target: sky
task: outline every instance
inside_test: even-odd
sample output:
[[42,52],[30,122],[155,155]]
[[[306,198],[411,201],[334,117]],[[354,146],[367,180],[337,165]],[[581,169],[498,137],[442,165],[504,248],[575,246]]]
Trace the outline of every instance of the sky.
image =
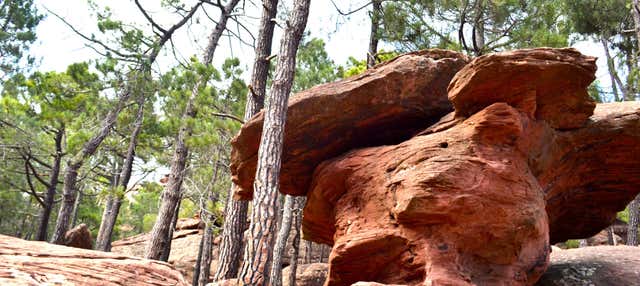
[[[307,29],[311,37],[322,38],[326,45],[326,51],[336,64],[345,64],[350,56],[364,59],[368,45],[370,24],[366,8],[347,17],[339,15],[330,0],[316,0],[311,2],[310,15],[308,20]],[[32,54],[39,60],[38,69],[42,71],[64,71],[70,63],[95,59],[100,57],[96,52],[87,47],[87,42],[77,35],[60,20],[52,15],[48,15],[37,28],[38,39],[31,49]],[[43,14],[49,10],[59,15],[83,33],[89,35],[93,33],[98,34],[95,18],[92,14],[87,0],[35,0],[36,4]],[[205,45],[209,31],[214,25],[204,13],[197,13],[196,18],[197,24],[182,28],[175,36],[174,41],[180,57],[186,59],[194,55],[199,56]],[[231,36],[223,39],[216,52],[213,66],[219,66],[226,58],[234,56],[240,59],[246,70],[250,70],[253,60],[253,48],[240,42]],[[108,6],[113,13],[114,18],[150,30],[149,26],[135,6],[133,0],[94,0],[101,7]],[[598,57],[598,70],[596,75],[604,89],[611,86],[606,67],[603,49],[596,43],[583,41],[572,45],[584,54]],[[169,27],[176,21],[176,17],[165,11],[160,5],[158,0],[141,0],[142,5],[156,21],[165,27]],[[256,34],[261,10],[246,1],[243,20],[247,27]],[[160,56],[154,68],[157,72],[166,71],[176,64],[175,58],[169,49],[165,49],[165,53]],[[359,7],[369,0],[355,0],[351,1],[334,1],[342,11],[349,11]],[[147,178],[156,182],[169,170],[163,167]],[[279,40],[283,29],[276,27],[273,50],[277,54]],[[219,12],[214,6],[206,9],[212,17],[217,18]],[[237,32],[238,26],[235,22],[228,22],[233,32]],[[287,8],[291,7],[291,1],[280,1]],[[247,81],[251,72],[245,72],[244,76]],[[242,38],[249,39],[248,34],[244,33]]]

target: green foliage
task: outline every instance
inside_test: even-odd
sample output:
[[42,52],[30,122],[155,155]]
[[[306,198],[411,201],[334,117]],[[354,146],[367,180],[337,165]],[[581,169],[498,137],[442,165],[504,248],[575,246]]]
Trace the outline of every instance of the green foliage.
[[[349,57],[347,64],[346,70],[344,72],[344,77],[348,77],[360,74],[364,72],[367,68],[366,60],[358,60],[353,57]],[[396,52],[386,52],[382,50],[378,53],[377,57],[377,63],[382,63],[390,60],[400,55]]]
[[567,240],[565,243],[566,247],[570,249],[575,248],[579,248],[580,243],[579,240]]
[[308,89],[316,85],[333,81],[342,77],[341,71],[329,57],[325,50],[325,44],[323,40],[318,38],[313,38],[302,42],[297,53],[297,60],[296,73],[292,90],[293,92],[297,92]]
[[[525,47],[548,46],[566,46],[569,30],[568,22],[562,16],[559,2],[542,0],[521,1],[517,0],[486,1],[448,0],[409,0],[389,2],[384,5],[381,17],[383,28],[378,36],[382,39],[395,45],[398,50],[405,51],[410,51],[428,48],[439,48],[455,50],[465,50],[470,53],[481,54],[491,51]],[[484,30],[485,47],[474,47],[472,34],[476,30]]]
[[[34,42],[36,38],[35,29],[39,22],[42,20],[43,16],[39,14],[32,0],[6,0],[0,2],[0,22],[2,26],[0,30],[0,79],[4,79],[6,75],[11,75],[19,71],[18,64],[28,50],[30,44]],[[35,59],[31,57],[26,57],[28,64],[32,64]]]

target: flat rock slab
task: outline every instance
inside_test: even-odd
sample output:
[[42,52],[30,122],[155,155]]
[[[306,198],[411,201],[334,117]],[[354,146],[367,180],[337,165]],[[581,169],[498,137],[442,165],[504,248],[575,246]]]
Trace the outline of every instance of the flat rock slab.
[[[354,77],[340,81],[317,86],[292,96],[288,104],[280,180],[280,192],[293,195],[303,195],[307,192],[313,170],[319,163],[354,148],[401,142],[425,127],[433,123],[452,110],[452,105],[447,99],[447,87],[451,79],[468,61],[467,57],[456,52],[441,50],[428,50],[403,55]],[[245,124],[233,141],[231,168],[233,180],[239,187],[236,191],[236,197],[243,199],[251,198],[264,117],[263,110]]]
[[166,263],[157,261],[125,256],[116,254],[55,245],[44,242],[27,241],[7,236],[0,235],[0,285],[127,285],[160,286],[168,285],[185,286],[189,285],[178,271]]
[[551,264],[546,272],[535,286],[573,286],[596,285],[621,286],[640,285],[640,247],[620,246],[596,246],[592,247],[555,251],[551,255]]

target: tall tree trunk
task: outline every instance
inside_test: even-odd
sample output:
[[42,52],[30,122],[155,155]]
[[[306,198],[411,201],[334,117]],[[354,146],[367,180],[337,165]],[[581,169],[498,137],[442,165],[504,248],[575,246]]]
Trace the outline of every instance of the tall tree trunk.
[[85,143],[82,150],[68,162],[65,170],[63,190],[63,197],[61,206],[58,215],[55,228],[52,239],[52,243],[58,244],[62,244],[64,239],[64,235],[68,229],[71,216],[76,200],[78,171],[83,165],[85,160],[94,154],[102,142],[108,135],[115,124],[118,115],[125,105],[129,100],[131,94],[128,88],[125,88],[119,97],[114,109],[110,110],[103,122],[98,132],[89,141]]
[[[210,266],[212,258],[213,229],[215,220],[215,216],[210,212],[205,209],[201,217],[205,218],[205,227],[201,242],[201,251],[198,258],[198,263],[196,263],[196,268],[198,275],[194,275],[194,285],[204,286],[209,282],[210,272]],[[218,160],[221,152],[217,152],[216,159],[214,162],[214,170],[210,185],[213,186],[217,183],[219,171],[219,164]],[[208,198],[210,206],[215,206],[218,200],[218,196],[214,188],[208,190]]]
[[380,24],[380,20],[381,16],[382,8],[381,0],[372,0],[372,10],[370,14],[371,22],[370,38],[368,51],[367,58],[367,69],[371,68],[376,65],[376,61],[378,50],[378,46],[379,38],[378,31]]
[[615,238],[615,233],[612,225],[607,228],[607,240],[608,245],[613,245],[613,246],[617,245],[617,242]]
[[638,237],[638,229],[640,225],[640,194],[635,197],[635,198],[629,205],[629,219],[627,237],[627,245],[634,246],[638,246],[639,242]]
[[[117,219],[124,194],[126,192],[132,173],[132,169],[135,158],[135,151],[138,143],[137,139],[141,131],[144,120],[144,113],[145,97],[141,94],[140,94],[137,101],[138,105],[134,126],[131,132],[129,144],[123,165],[116,184],[116,187],[110,195],[110,199],[112,203],[106,217],[101,224],[100,227],[96,243],[96,249],[103,251],[110,251],[111,247],[111,240],[113,232]],[[145,74],[145,79],[150,80],[150,74]]]
[[[181,124],[175,144],[175,150],[172,161],[169,181],[163,195],[161,204],[157,218],[152,230],[150,240],[147,246],[145,257],[149,259],[160,259],[163,250],[170,242],[170,238],[167,233],[171,231],[168,227],[172,217],[171,212],[175,209],[181,194],[181,187],[184,179],[187,160],[189,154],[189,150],[185,140],[191,135],[192,128],[188,121],[196,116],[195,104],[194,100],[200,90],[206,83],[204,78],[200,78],[194,86],[189,97],[186,107],[181,119]],[[203,55],[202,63],[206,65],[210,65],[219,41],[223,33],[226,28],[226,24],[231,12],[240,0],[232,0],[224,7],[219,20],[216,26],[210,35],[208,44]]]
[[173,214],[172,219],[166,239],[167,244],[165,244],[161,254],[159,260],[162,261],[168,262],[169,260],[170,255],[173,236],[173,234],[176,228],[178,217],[179,219],[179,212],[182,199],[182,197],[180,197],[175,207]]
[[251,285],[269,285],[270,262],[272,255],[276,222],[274,220],[276,201],[278,197],[279,181],[284,130],[287,108],[287,104],[294,76],[296,64],[296,53],[306,25],[309,11],[310,0],[296,0],[287,24],[281,44],[278,60],[270,94],[266,101],[265,118],[258,155],[256,177],[253,185],[254,189],[254,197],[252,203],[252,213],[248,239],[246,244],[240,280]]
[[54,138],[56,151],[53,162],[50,174],[50,178],[44,200],[45,207],[40,210],[38,226],[36,236],[36,240],[41,241],[47,241],[47,232],[50,218],[54,203],[59,177],[63,155],[62,146],[62,142],[65,131],[64,126],[57,130]]
[[[610,76],[612,83],[612,87],[615,101],[620,101],[620,98],[618,94],[618,89],[622,95],[622,99],[626,98],[626,94],[624,86],[618,75],[616,71],[614,60],[611,56],[609,51],[608,42],[606,38],[602,35],[599,37],[604,49]],[[618,85],[619,89],[615,86]]]
[[[232,185],[229,190],[229,194],[225,208],[225,217],[221,242],[219,249],[218,263],[214,279],[216,281],[227,279],[236,278],[239,270],[239,265],[243,243],[244,232],[247,228],[248,201],[237,201],[233,199],[233,194],[235,187]],[[251,81],[245,109],[244,120],[246,122],[255,114],[262,109],[266,91],[266,83],[269,71],[269,57],[271,53],[272,44],[278,0],[264,0],[262,6],[263,8],[258,35]]]
[[282,259],[292,225],[292,216],[294,209],[294,202],[295,198],[286,194],[283,208],[281,224],[277,234],[275,245],[273,252],[273,258],[269,280],[272,286],[282,286]]
[[480,56],[484,53],[485,39],[485,29],[484,24],[485,26],[484,15],[484,0],[477,0],[475,10],[475,16],[473,28],[473,34],[472,36],[474,52],[476,56]]
[[294,229],[294,233],[292,245],[292,249],[290,251],[290,262],[289,285],[284,286],[295,286],[296,282],[297,269],[299,252],[301,232],[302,212],[304,206],[306,201],[306,197],[296,197],[294,202],[294,206],[292,228]]

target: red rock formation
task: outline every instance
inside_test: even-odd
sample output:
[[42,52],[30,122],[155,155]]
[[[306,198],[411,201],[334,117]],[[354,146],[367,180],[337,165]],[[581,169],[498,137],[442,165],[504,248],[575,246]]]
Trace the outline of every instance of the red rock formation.
[[[424,131],[398,144],[364,148],[357,144],[343,144],[342,135],[350,134],[346,127],[315,129],[301,119],[321,117],[325,110],[315,105],[295,110],[296,116],[287,127],[303,143],[285,145],[285,151],[308,159],[305,154],[315,154],[313,140],[319,134],[327,135],[334,131],[339,150],[354,149],[341,155],[330,152],[291,165],[307,164],[295,171],[285,168],[281,178],[285,193],[306,194],[308,199],[303,218],[303,233],[307,239],[334,245],[329,262],[328,285],[350,285],[359,281],[389,284],[418,285],[533,285],[545,270],[549,262],[550,243],[593,235],[613,222],[616,211],[621,210],[640,190],[640,103],[601,104],[596,107],[586,94],[586,87],[594,79],[595,60],[570,49],[534,49],[488,55],[477,58],[457,73],[448,88],[455,110],[430,127],[428,120],[423,121]],[[250,154],[259,141],[243,128],[233,147],[243,149],[235,154]],[[253,177],[240,175],[251,171],[250,162],[239,160],[234,171],[241,185],[248,186]],[[368,97],[388,98],[390,107],[401,105],[387,89],[369,90]],[[365,118],[342,116],[356,129]],[[318,93],[316,101],[326,97],[328,102],[336,96]],[[403,130],[405,122],[397,120],[392,127]],[[324,92],[341,89],[341,83],[335,83]],[[401,90],[409,82],[394,80]],[[372,126],[390,127],[371,119]],[[381,145],[380,141],[372,140],[368,146]],[[289,182],[296,179],[303,183],[297,185]],[[308,177],[313,179],[307,188]]]
[[139,285],[144,286],[177,285],[189,285],[179,272],[166,263],[152,260],[124,256],[110,253],[73,248],[40,242],[27,241],[7,236],[0,235],[0,285]]
[[[355,77],[332,83],[317,86],[292,96],[288,106],[280,186],[281,193],[303,195],[307,190],[314,167],[324,160],[334,157],[354,148],[400,142],[432,123],[453,109],[446,97],[446,88],[454,74],[468,62],[468,57],[455,52],[440,50],[428,50],[404,55]],[[263,112],[260,112],[244,125],[238,136],[232,142],[233,146],[231,168],[234,182],[240,186],[235,194],[242,199],[250,199],[252,195],[252,186],[255,174],[259,142],[262,130]]]

